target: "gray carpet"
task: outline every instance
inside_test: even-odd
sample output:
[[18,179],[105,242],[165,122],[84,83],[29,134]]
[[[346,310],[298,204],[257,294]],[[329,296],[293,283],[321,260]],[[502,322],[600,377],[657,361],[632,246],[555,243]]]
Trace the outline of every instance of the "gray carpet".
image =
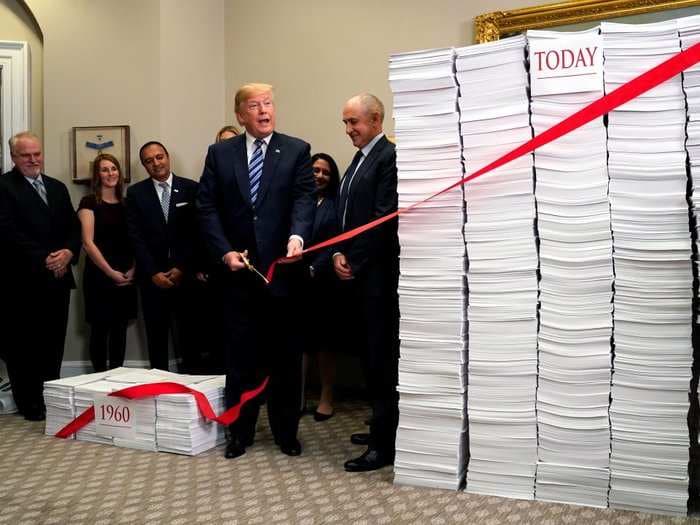
[[351,432],[362,431],[366,410],[354,403],[339,406],[335,417],[326,422],[317,423],[307,416],[302,419],[300,436],[305,449],[301,457],[292,458],[282,455],[274,445],[265,421],[253,447],[237,460],[224,460],[222,447],[193,458],[164,453],[151,453],[43,436],[43,423],[28,423],[18,416],[0,416],[0,524],[176,524],[217,523],[244,524],[314,524],[337,523],[369,524],[398,523],[436,524],[461,523],[498,524],[530,523],[534,524],[583,523],[588,525],[633,524],[700,523],[697,519],[680,518],[471,495],[466,493],[393,486],[391,467],[373,473],[351,474],[343,472],[342,461],[359,454],[363,448],[351,445],[348,438]]

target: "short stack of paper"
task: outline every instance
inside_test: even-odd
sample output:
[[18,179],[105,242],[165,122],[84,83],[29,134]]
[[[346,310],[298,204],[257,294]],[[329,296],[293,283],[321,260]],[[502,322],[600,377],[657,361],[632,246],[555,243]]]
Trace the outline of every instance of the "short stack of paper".
[[[685,101],[680,74],[609,114],[608,142],[611,210],[616,279],[614,305],[615,370],[613,375],[611,411],[612,441],[610,507],[685,515],[688,496],[688,392],[692,359],[691,331],[692,311],[692,283],[691,250],[686,194]],[[680,51],[676,20],[644,25],[603,23],[606,92],[610,91]]]
[[[129,401],[131,424],[126,428],[109,429],[113,434],[100,433],[97,422],[99,416],[76,433],[75,439],[151,451],[159,450],[194,455],[214,447],[223,442],[224,426],[204,421],[200,416],[194,397],[188,394],[169,394],[161,396]],[[118,368],[109,371],[46,382],[44,386],[44,395],[47,406],[47,416],[46,433],[52,435],[76,417],[95,404],[96,399],[118,390],[138,385],[162,382],[175,382],[200,391],[208,398],[216,414],[224,412],[223,400],[225,376],[196,376],[180,374],[154,369],[150,370],[126,368]]]
[[[187,394],[169,394],[158,396],[157,407],[156,430],[158,438],[158,450],[188,455],[195,455],[212,448],[225,441],[224,426],[206,420],[200,414],[194,396]],[[186,384],[205,395],[217,415],[225,411],[224,397],[225,376],[217,376],[210,378],[202,376],[203,380],[198,379],[194,375],[192,380]]]
[[[527,499],[533,499],[537,449],[535,402],[537,363],[537,255],[534,232],[535,215],[532,156],[527,156],[468,183],[464,191],[467,219],[464,229],[468,262],[468,377],[469,459],[466,488],[469,492]],[[460,88],[460,123],[466,174],[472,173],[515,147],[531,138],[524,35],[457,49],[456,73]]]
[[[700,182],[700,64],[696,64],[683,72],[683,88],[686,96],[687,108],[686,145],[690,166],[691,188],[691,202],[696,232],[696,253],[700,253],[700,224],[698,220],[700,216],[700,194],[696,194],[696,187]],[[681,46],[684,50],[700,42],[700,15],[678,19],[678,24],[681,41]],[[700,322],[700,302],[699,300],[695,314],[695,321]],[[700,264],[700,259],[696,258],[695,265]]]
[[[114,391],[130,386],[126,384],[112,381],[103,378],[88,383],[75,386],[74,391],[74,409],[76,417],[83,413],[87,409],[94,406],[95,396],[106,395]],[[97,434],[97,423],[93,420],[81,429],[75,433],[75,440],[84,441],[113,445],[115,440],[111,437],[105,437]]]
[[[606,155],[606,134],[603,119],[599,118],[535,151],[537,222],[540,244],[540,281],[539,378],[537,394],[537,414],[539,441],[535,498],[541,500],[605,507],[608,502],[610,431],[608,413],[611,375],[612,293],[613,274]],[[539,134],[603,95],[601,40],[598,28],[582,32],[528,31],[532,101],[532,122],[535,134]],[[565,64],[569,67],[548,68],[556,63]]]
[[[45,382],[43,392],[44,401],[46,406],[46,422],[45,433],[48,435],[54,435],[77,416],[81,414],[75,411],[74,392],[76,387],[97,381],[103,379],[108,372],[97,372],[99,373],[86,374],[79,376],[69,377]],[[74,435],[69,437],[73,439]]]
[[[399,217],[399,236],[401,247],[399,292],[401,316],[400,322],[401,356],[399,366],[400,417],[396,443],[395,482],[453,489],[460,487],[464,473],[465,428],[464,399],[465,384],[464,371],[465,354],[464,275],[463,204],[461,188],[456,188],[412,213]],[[394,114],[397,152],[399,207],[408,206],[460,180],[463,176],[457,106],[458,90],[454,76],[454,49],[439,49],[391,55],[389,69],[389,80],[394,96]]]

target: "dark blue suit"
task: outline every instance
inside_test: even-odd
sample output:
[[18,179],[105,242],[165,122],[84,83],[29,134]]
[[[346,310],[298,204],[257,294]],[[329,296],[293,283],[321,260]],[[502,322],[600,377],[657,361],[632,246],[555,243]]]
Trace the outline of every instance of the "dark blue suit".
[[[146,329],[149,358],[153,368],[168,369],[168,336],[173,318],[178,326],[180,348],[186,369],[191,368],[196,360],[189,313],[188,281],[195,270],[196,252],[198,237],[197,217],[195,208],[197,182],[173,175],[169,210],[167,223],[164,217],[159,198],[151,178],[139,182],[128,189],[126,203],[129,235],[134,247],[136,279],[140,289]],[[151,279],[156,273],[168,271],[175,266],[186,275],[179,286],[166,290],[156,287]]]
[[[354,333],[364,357],[368,388],[373,407],[373,416],[370,431],[371,445],[388,458],[393,458],[395,437],[398,420],[398,396],[396,389],[398,378],[398,326],[399,318],[397,289],[399,253],[398,234],[398,221],[393,219],[344,243],[337,250],[344,254],[352,270],[354,279],[343,283],[350,303],[348,325]],[[340,186],[337,205],[338,221],[346,232],[396,210],[398,205],[396,155],[394,145],[383,136],[374,146],[357,170],[355,160],[349,167]],[[348,183],[353,173],[352,186]]]
[[[246,270],[232,272],[220,262],[227,252],[248,250],[251,262],[264,274],[275,259],[285,255],[290,235],[299,235],[308,243],[311,236],[315,203],[309,144],[299,139],[274,132],[265,152],[261,182],[255,207],[251,204],[246,141],[245,134],[209,147],[199,188],[198,203],[202,233],[213,260],[218,262],[217,272],[223,295],[225,354],[227,374],[226,397],[228,406],[236,405],[242,391],[256,386],[267,371],[271,375],[268,390],[268,410],[272,432],[280,444],[296,438],[300,397],[300,354],[295,336],[301,327],[293,327],[290,277],[294,274],[279,266],[274,282],[267,288],[257,276]],[[259,405],[250,402],[230,431],[245,444],[252,443]]]

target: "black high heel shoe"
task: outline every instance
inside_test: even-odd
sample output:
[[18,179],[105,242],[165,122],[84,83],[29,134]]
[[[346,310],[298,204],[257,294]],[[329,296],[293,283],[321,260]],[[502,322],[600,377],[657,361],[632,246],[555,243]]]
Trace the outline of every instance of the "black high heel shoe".
[[319,410],[315,410],[313,415],[314,419],[316,422],[320,422],[325,421],[333,417],[335,412],[334,410],[329,414],[324,414],[317,411]]

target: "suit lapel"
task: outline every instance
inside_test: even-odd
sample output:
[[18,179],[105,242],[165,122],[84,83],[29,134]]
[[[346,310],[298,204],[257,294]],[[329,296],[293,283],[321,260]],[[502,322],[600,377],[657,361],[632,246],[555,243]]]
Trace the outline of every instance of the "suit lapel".
[[237,184],[242,197],[248,206],[252,206],[250,198],[250,187],[248,165],[246,143],[246,137],[244,133],[232,140],[235,140],[234,161],[234,173],[237,180]]
[[[347,205],[347,213],[351,212],[353,201],[352,194],[357,191],[358,188],[361,184],[365,175],[371,171],[379,155],[384,148],[387,141],[386,137],[382,137],[374,146],[369,153],[369,154],[360,165],[353,178],[350,171],[351,178],[347,182],[352,185],[348,188]],[[342,222],[342,211],[340,211],[340,216]]]
[[263,164],[263,168],[259,191],[258,190],[257,205],[259,207],[264,199],[268,189],[274,176],[275,170],[282,153],[282,149],[280,143],[277,133],[273,133],[270,141],[267,147]]
[[[154,185],[153,179],[148,179],[146,182],[145,194],[146,200],[146,205],[150,207],[153,215],[158,223],[165,229],[166,224],[161,205],[160,199]],[[172,205],[172,195],[171,197],[171,207]]]

